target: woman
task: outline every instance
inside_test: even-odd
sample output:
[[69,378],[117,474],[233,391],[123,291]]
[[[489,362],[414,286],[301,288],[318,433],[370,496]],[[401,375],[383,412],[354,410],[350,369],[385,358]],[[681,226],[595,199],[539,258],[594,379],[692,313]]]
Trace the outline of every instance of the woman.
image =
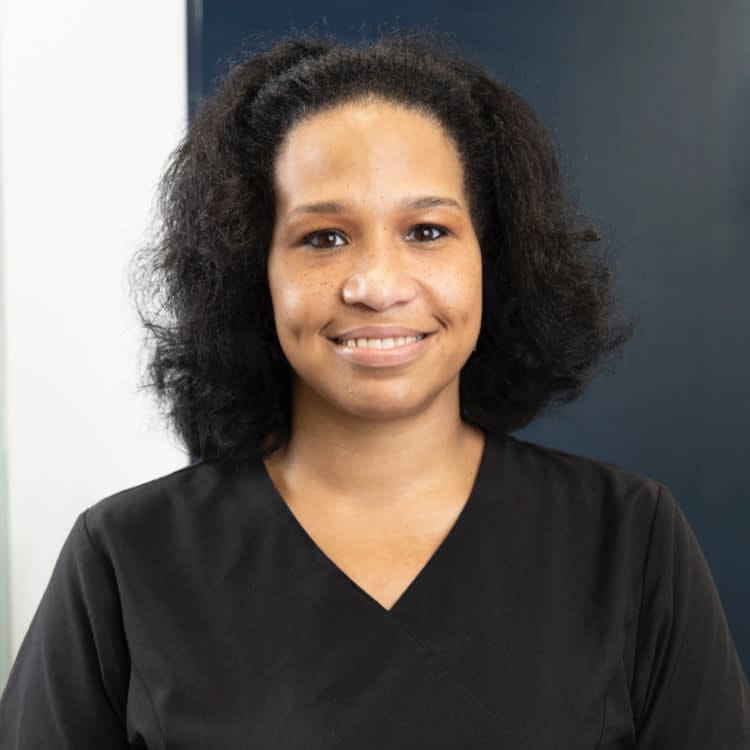
[[551,406],[578,398],[605,356],[619,351],[633,331],[614,321],[610,274],[590,248],[597,235],[579,219],[564,197],[554,149],[529,106],[483,71],[427,35],[395,35],[359,49],[303,36],[284,40],[238,65],[204,107],[173,157],[162,186],[163,233],[141,256],[136,288],[143,322],[152,335],[151,380],[195,464],[105,499],[80,514],[17,658],[0,706],[0,744],[4,748],[589,748],[750,748],[750,693],[705,559],[675,499],[663,484],[608,464],[523,442],[508,435]]

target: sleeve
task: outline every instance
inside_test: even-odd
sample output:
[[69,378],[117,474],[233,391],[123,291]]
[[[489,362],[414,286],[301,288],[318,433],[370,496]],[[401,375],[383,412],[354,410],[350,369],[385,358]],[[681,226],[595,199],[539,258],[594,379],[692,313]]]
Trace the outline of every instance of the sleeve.
[[17,655],[0,701],[0,747],[4,750],[106,748],[128,748],[125,713],[129,668],[129,659],[123,631],[119,601],[113,572],[105,557],[94,548],[82,513],[76,521],[62,548],[50,580]]
[[643,578],[642,598],[637,628],[635,665],[631,694],[638,750],[750,750],[750,688],[737,654],[716,587],[697,539],[670,491],[660,484]]

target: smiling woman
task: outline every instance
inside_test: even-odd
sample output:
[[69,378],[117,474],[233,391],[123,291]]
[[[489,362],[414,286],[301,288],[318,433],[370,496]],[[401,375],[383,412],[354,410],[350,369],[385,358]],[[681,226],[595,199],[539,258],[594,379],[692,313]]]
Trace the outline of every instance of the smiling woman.
[[152,350],[147,375],[195,464],[102,500],[81,514],[71,532],[0,702],[1,747],[369,748],[579,748],[660,750],[737,749],[750,746],[750,695],[710,572],[692,531],[668,487],[622,468],[524,442],[509,435],[552,405],[580,397],[606,356],[619,352],[633,330],[614,317],[611,273],[592,248],[596,235],[565,197],[554,148],[535,115],[521,99],[435,37],[405,33],[354,49],[326,38],[285,38],[237,66],[204,107],[173,156],[162,183],[163,232],[136,260],[135,289]]
[[[633,332],[629,324],[615,321],[611,271],[593,250],[597,234],[565,196],[553,145],[535,114],[521,99],[481,69],[462,59],[444,39],[425,33],[403,33],[354,49],[326,38],[295,37],[278,42],[230,71],[220,90],[204,105],[164,176],[161,207],[164,219],[162,240],[136,258],[135,288],[144,323],[152,335],[151,382],[193,457],[245,461],[261,453],[265,458],[290,445],[295,389],[306,384],[289,356],[323,351],[324,341],[356,327],[392,325],[439,334],[425,345],[422,372],[438,364],[434,357],[454,357],[446,397],[459,404],[462,422],[453,414],[453,433],[463,423],[502,434],[522,428],[545,410],[579,397],[607,356],[617,354]],[[300,328],[283,313],[302,313],[312,294],[316,303],[315,338],[308,338],[313,319]],[[416,379],[373,370],[368,375],[391,380],[377,387],[405,388]]]

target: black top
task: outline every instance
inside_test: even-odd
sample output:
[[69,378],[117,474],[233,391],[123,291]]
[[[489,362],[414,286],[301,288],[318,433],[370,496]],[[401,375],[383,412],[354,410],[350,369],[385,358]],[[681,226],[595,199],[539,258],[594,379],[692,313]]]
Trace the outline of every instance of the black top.
[[232,472],[218,463],[199,463],[102,500],[77,517],[17,658],[0,704],[0,748],[201,748],[237,750],[552,749],[747,750],[750,746],[750,695],[714,584],[696,539],[669,490],[657,482],[611,465],[504,436],[489,438],[471,494],[449,535],[395,605],[387,611],[332,563],[314,543],[275,489],[261,460]]

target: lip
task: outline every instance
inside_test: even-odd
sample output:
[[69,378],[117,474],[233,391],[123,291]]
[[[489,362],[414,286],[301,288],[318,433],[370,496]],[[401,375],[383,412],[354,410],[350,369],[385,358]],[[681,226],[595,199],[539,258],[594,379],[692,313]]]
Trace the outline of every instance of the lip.
[[422,330],[398,326],[369,326],[355,328],[337,333],[329,337],[329,339],[376,338],[396,338],[400,336],[407,337],[421,335],[429,335],[430,332]]
[[[374,349],[354,347],[348,347],[331,340],[331,344],[339,355],[351,363],[371,367],[386,367],[400,365],[408,363],[419,357],[429,344],[432,334],[425,333],[424,338],[416,342],[386,349]],[[380,336],[368,336],[372,338],[380,338]],[[361,337],[368,338],[366,335]]]

